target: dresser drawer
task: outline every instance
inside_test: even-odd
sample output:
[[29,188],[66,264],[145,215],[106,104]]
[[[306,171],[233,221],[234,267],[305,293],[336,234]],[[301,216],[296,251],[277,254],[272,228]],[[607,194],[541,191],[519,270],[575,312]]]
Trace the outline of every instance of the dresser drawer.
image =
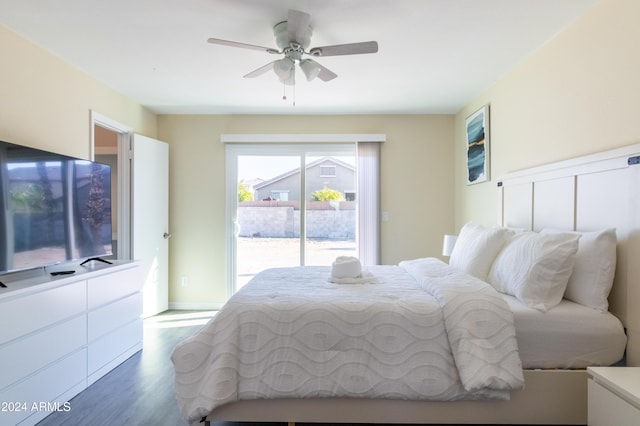
[[0,378],[0,390],[34,372],[83,347],[86,342],[85,338],[87,327],[86,316],[83,314],[52,327],[47,328],[17,340],[10,345],[0,346],[0,365],[4,366]]
[[89,343],[102,336],[132,321],[140,318],[142,314],[142,293],[136,293],[131,295],[110,304],[103,306],[88,313],[88,339]]
[[8,341],[77,315],[85,311],[86,307],[86,282],[84,280],[48,290],[43,291],[27,296],[0,302],[0,324],[11,324],[11,327],[0,327],[0,345]]
[[90,310],[140,291],[142,286],[142,281],[140,277],[140,268],[135,267],[88,279],[88,309]]
[[[124,353],[129,353],[129,349],[141,346],[143,329],[142,324],[142,319],[138,318],[112,332],[89,344],[88,349],[88,374],[90,375],[102,368],[119,357]],[[111,368],[115,367],[114,364]]]
[[35,419],[29,419],[29,424],[33,424],[51,412],[49,407],[45,407],[43,412],[41,403],[56,401],[61,405],[83,390],[86,386],[86,376],[87,356],[86,347],[41,370],[22,381],[3,390],[0,394],[0,401],[22,404],[20,409],[1,413],[2,425],[12,425],[16,424],[31,416]]
[[588,426],[635,426],[640,425],[640,408],[636,407],[625,400],[621,397],[592,379],[588,380]]

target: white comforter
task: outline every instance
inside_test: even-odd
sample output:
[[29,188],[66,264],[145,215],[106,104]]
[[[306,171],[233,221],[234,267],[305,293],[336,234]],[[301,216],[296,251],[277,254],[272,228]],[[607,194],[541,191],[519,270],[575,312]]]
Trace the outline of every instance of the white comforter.
[[271,269],[261,273],[232,297],[219,313],[195,335],[178,345],[172,355],[175,371],[175,388],[182,415],[190,421],[198,420],[220,405],[238,400],[292,397],[354,397],[435,400],[494,398],[508,399],[510,390],[521,388],[524,382],[515,336],[512,313],[506,304],[489,285],[468,275],[454,271],[435,258],[403,262],[398,266],[378,266],[367,269],[377,278],[370,284],[337,284],[328,281],[329,267],[300,267]]

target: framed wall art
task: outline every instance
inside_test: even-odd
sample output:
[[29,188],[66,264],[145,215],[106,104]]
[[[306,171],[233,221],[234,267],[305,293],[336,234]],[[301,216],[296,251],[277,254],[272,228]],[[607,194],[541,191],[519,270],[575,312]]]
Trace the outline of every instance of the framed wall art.
[[490,181],[490,149],[489,110],[489,104],[482,106],[482,107],[466,118],[465,123],[466,142],[467,146],[467,185]]

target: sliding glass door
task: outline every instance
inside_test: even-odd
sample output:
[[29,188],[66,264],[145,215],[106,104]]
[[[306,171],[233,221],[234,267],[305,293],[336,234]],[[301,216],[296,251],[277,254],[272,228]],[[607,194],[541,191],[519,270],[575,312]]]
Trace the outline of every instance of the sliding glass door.
[[355,144],[243,144],[239,145],[227,145],[227,204],[229,271],[229,286],[232,294],[260,271],[274,267],[305,265],[329,265],[339,255],[356,255],[356,173]]

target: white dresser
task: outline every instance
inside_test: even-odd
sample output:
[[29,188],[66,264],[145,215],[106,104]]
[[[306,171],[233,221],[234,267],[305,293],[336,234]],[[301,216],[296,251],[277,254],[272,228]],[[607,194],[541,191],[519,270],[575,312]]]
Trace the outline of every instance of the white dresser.
[[43,270],[2,278],[8,288],[0,288],[0,425],[33,425],[52,412],[73,409],[67,401],[142,348],[142,280],[139,264],[135,262],[121,262],[111,265],[94,262],[87,267],[65,266],[77,272],[70,275],[52,276]]
[[588,426],[635,426],[640,425],[640,367],[588,367]]

